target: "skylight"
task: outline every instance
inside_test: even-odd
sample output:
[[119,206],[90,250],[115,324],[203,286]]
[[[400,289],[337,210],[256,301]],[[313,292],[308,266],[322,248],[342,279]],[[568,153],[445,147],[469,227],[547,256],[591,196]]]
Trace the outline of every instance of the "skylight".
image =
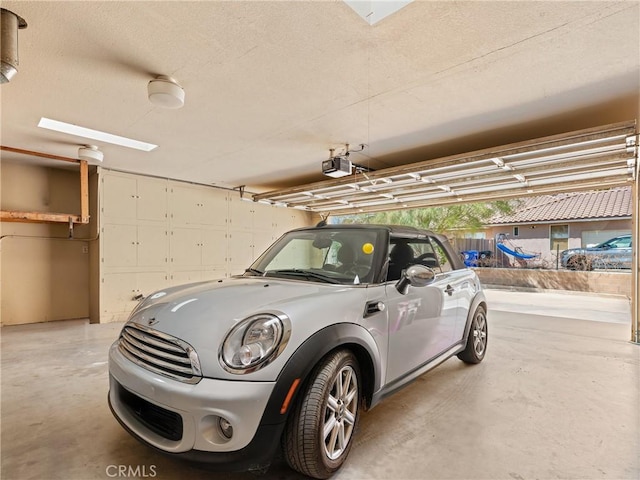
[[350,7],[371,26],[403,8],[414,1],[412,0],[372,0],[368,1],[364,0],[343,0]]
[[157,148],[157,145],[152,144],[120,136],[67,123],[42,117],[38,123],[38,127],[94,140],[140,150],[148,152]]

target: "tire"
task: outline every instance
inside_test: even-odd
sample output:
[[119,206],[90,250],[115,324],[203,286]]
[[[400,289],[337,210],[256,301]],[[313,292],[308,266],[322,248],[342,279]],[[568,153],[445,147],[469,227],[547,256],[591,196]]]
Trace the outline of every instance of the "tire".
[[472,318],[465,349],[457,355],[459,359],[468,364],[477,364],[482,361],[486,353],[488,334],[488,328],[485,308],[482,306],[478,306]]
[[314,368],[302,397],[296,404],[287,422],[283,437],[283,452],[289,466],[300,473],[319,479],[326,479],[341,467],[348,455],[353,443],[354,434],[358,423],[361,404],[360,371],[356,357],[349,350],[339,350],[328,355]]

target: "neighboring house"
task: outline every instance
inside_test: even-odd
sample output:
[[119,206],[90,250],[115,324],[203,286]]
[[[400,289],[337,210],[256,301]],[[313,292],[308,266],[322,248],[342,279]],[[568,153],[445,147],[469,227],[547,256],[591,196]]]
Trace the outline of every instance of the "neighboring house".
[[568,193],[525,198],[520,201],[512,214],[495,216],[487,222],[484,232],[487,239],[496,239],[499,235],[504,235],[506,245],[513,249],[517,248],[525,253],[535,253],[540,255],[536,260],[551,267],[555,265],[558,253],[568,248],[578,248],[592,246],[616,236],[631,233],[632,196],[631,187],[618,187],[607,190]]

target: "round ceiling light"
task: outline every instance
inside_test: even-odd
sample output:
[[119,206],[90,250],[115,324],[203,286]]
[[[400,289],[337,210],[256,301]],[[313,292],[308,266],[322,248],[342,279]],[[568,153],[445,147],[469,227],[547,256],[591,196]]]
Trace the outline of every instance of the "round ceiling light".
[[103,152],[99,150],[97,146],[93,145],[86,145],[78,149],[78,157],[80,160],[84,160],[88,162],[102,162],[104,157]]
[[148,97],[150,102],[155,105],[163,108],[176,109],[181,107],[184,105],[185,95],[184,89],[178,84],[176,80],[168,76],[160,75],[148,83]]

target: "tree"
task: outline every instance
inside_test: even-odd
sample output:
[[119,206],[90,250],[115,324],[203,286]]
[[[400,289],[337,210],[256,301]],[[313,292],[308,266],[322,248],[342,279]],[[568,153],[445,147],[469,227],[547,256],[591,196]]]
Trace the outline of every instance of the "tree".
[[359,214],[338,217],[340,223],[391,224],[413,226],[446,234],[462,231],[474,232],[482,228],[491,217],[497,214],[511,214],[515,205],[513,201],[496,201],[488,203],[472,203],[451,205],[439,207],[429,207],[417,209],[396,210],[383,212]]

